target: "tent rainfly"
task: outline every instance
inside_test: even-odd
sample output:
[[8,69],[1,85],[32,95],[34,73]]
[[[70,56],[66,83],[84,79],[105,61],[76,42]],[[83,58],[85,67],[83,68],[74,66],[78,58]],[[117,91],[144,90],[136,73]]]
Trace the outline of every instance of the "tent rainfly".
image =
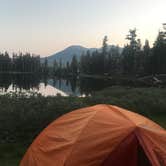
[[166,166],[166,130],[161,127],[152,121],[140,115],[118,107],[117,106],[100,104],[95,106],[83,108],[69,113],[59,118],[52,123],[45,129],[41,133],[34,141],[27,151],[22,160],[19,166]]

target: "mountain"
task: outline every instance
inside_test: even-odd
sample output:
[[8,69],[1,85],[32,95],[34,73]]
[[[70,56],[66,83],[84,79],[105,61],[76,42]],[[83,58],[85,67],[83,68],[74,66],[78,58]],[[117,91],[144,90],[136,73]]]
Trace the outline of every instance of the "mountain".
[[[89,50],[94,50],[96,49],[91,49],[83,47],[78,45],[73,45],[75,46],[71,46],[67,48],[62,51],[59,52],[47,57],[48,63],[50,65],[52,65],[55,60],[58,62],[60,62],[61,60],[62,64],[66,64],[67,62],[71,62],[72,59],[75,54],[78,60],[84,52],[85,53]],[[44,58],[42,58],[42,61],[44,61]]]
[[[72,59],[74,55],[76,56],[78,60],[79,60],[82,54],[87,52],[89,50],[91,52],[96,51],[94,50],[99,50],[100,52],[101,48],[87,48],[82,46],[76,45],[72,45],[74,46],[71,46],[59,52],[47,57],[49,67],[50,66],[54,64],[52,63],[56,60],[58,62],[60,62],[61,60],[62,64],[66,64],[67,62],[71,62]],[[44,62],[44,59],[46,58],[41,58],[41,62]],[[114,47],[116,47],[112,45],[110,46],[109,47],[109,48]]]

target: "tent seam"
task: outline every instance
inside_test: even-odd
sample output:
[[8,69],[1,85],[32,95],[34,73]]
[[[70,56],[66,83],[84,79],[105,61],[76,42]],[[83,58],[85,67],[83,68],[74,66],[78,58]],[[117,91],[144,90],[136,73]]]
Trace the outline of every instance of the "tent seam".
[[[89,121],[93,119],[98,112],[102,110],[95,110],[95,113],[89,118],[87,122],[83,127],[80,132],[78,136],[74,142],[72,146],[71,150],[69,154],[66,158],[64,162],[64,166],[66,164],[66,160],[70,157],[73,151],[74,145],[75,143],[76,145],[76,143],[80,137],[80,136],[86,127],[89,123]],[[93,107],[93,106],[90,108],[94,110]]]
[[[134,123],[130,118],[129,119],[127,115],[123,114],[123,112],[117,110],[115,105],[107,105],[107,107],[112,109],[113,108],[117,111],[115,112],[119,112],[121,115],[122,116],[126,119],[131,123],[136,126],[137,126],[136,123]],[[126,110],[125,108],[124,110]]]

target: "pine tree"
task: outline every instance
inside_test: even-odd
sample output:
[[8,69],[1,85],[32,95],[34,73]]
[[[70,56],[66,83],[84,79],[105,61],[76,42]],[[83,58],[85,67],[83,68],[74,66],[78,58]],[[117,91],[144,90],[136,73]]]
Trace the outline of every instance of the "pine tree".
[[74,55],[72,59],[70,67],[71,69],[72,75],[76,76],[78,73],[78,62],[76,56]]
[[152,69],[152,73],[154,74],[159,73],[157,74],[162,73],[166,73],[166,30],[164,29],[163,31],[159,31],[158,37],[157,38],[154,44],[154,46],[152,52],[152,67],[151,65]]
[[44,61],[44,74],[48,74],[48,63],[47,56]]
[[108,54],[108,46],[107,41],[108,43],[108,38],[106,35],[103,40],[102,48],[102,52],[101,57],[102,55],[101,60],[101,67],[102,67],[101,71],[102,69],[101,73],[103,74],[107,72],[106,69],[106,61]]
[[124,58],[123,59],[124,72],[130,74],[136,74],[140,72],[140,69],[141,57],[140,57],[142,53],[141,50],[141,43],[140,39],[137,39],[136,29],[132,29],[134,30],[129,30],[129,34],[127,35],[126,39],[129,40],[129,44],[124,47],[123,52],[123,54],[122,52]]
[[151,54],[151,49],[149,43],[148,39],[147,41],[146,39],[145,44],[143,47],[143,64],[144,74],[148,74],[152,73],[150,72],[151,64],[151,56],[150,58]]
[[57,73],[58,65],[56,60],[54,60],[53,67],[53,74],[56,75]]

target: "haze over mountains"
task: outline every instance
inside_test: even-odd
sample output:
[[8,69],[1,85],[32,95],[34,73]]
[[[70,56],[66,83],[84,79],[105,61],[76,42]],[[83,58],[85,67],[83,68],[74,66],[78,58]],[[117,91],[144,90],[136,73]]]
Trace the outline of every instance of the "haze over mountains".
[[[80,59],[81,55],[85,54],[88,50],[91,52],[96,51],[94,50],[99,50],[100,52],[101,48],[88,48],[78,45],[74,45],[69,47],[68,47],[65,49],[61,51],[47,57],[48,63],[49,66],[53,65],[54,61],[57,60],[55,61],[60,62],[61,60],[62,64],[66,64],[68,62],[70,63],[71,62],[74,55],[76,56],[78,60]],[[112,45],[111,45],[107,47],[109,48],[109,49],[116,46]],[[41,61],[44,62],[44,59],[46,58],[41,58]],[[120,48],[120,52],[122,49],[123,48]]]

